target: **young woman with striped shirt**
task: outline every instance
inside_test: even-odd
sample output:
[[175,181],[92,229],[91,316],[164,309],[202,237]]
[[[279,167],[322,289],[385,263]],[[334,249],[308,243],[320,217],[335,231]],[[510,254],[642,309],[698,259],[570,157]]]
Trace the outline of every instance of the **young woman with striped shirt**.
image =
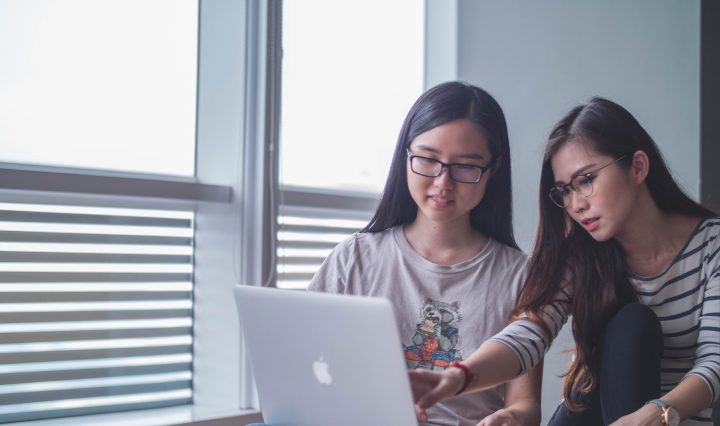
[[457,393],[489,388],[517,376],[539,362],[564,323],[571,315],[576,349],[563,386],[564,401],[555,412],[549,425],[712,425],[711,407],[720,394],[720,217],[688,198],[674,181],[655,143],[630,113],[619,105],[598,97],[570,111],[552,130],[545,152],[540,185],[540,224],[525,286],[512,323],[464,360],[467,370],[449,369],[441,373],[411,372],[419,420],[424,418],[426,408]]

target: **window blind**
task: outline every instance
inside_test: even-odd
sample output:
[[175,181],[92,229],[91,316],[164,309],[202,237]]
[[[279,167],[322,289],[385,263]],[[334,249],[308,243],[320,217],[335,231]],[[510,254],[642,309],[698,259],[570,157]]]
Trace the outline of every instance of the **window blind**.
[[192,211],[156,210],[6,203],[0,203],[0,423],[65,416],[185,404],[192,401],[193,251],[194,215]]
[[314,191],[308,192],[298,189],[290,190],[286,189],[281,192],[281,202],[278,209],[276,280],[276,287],[287,289],[305,289],[326,257],[338,243],[365,227],[371,218],[377,201],[374,195],[354,195]]

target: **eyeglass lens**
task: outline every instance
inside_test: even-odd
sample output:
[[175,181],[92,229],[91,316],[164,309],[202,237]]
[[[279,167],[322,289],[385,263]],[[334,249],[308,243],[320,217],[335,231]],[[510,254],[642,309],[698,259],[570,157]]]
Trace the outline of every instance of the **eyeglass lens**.
[[583,197],[588,197],[592,195],[593,189],[592,178],[587,175],[579,175],[574,178],[569,185],[552,187],[550,194],[550,197],[553,202],[560,207],[567,207],[570,202],[570,198],[573,192],[578,194]]
[[422,157],[413,156],[411,159],[411,165],[412,171],[418,174],[429,177],[438,177],[446,166],[452,179],[459,182],[470,183],[475,183],[479,181],[483,172],[482,168],[475,166],[458,164],[454,164],[445,166],[443,163],[436,160]]

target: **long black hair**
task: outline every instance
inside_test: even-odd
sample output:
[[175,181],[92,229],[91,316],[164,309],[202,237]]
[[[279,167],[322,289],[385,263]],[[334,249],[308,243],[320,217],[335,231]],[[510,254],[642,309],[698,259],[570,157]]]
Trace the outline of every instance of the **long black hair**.
[[551,163],[553,156],[568,142],[585,143],[597,153],[614,158],[627,157],[617,163],[624,169],[630,169],[634,152],[644,151],[649,160],[649,171],[645,181],[653,200],[661,211],[704,217],[713,216],[714,213],[690,199],[675,182],[656,144],[633,116],[621,106],[608,100],[596,97],[586,104],[575,107],[555,125],[551,132],[546,145],[542,167],[539,196],[540,222],[529,267],[528,278],[515,313],[528,312],[537,316],[560,294],[562,286],[569,285],[573,295],[571,310],[576,354],[566,375],[563,389],[566,405],[575,410],[582,408],[572,397],[573,390],[587,393],[597,386],[600,367],[599,344],[606,322],[625,304],[637,299],[631,284],[623,250],[614,239],[603,242],[596,241],[577,223],[568,217],[565,209],[558,208],[547,195],[555,184]]
[[494,171],[482,201],[470,211],[470,221],[473,228],[484,234],[509,246],[517,248],[513,232],[510,151],[508,134],[505,118],[501,108],[492,96],[482,89],[466,83],[454,81],[440,84],[430,89],[420,96],[408,112],[399,135],[381,200],[373,218],[361,232],[380,232],[395,226],[412,222],[417,216],[417,205],[410,194],[407,181],[407,156],[406,149],[415,137],[438,126],[460,119],[466,119],[475,123],[487,139],[492,159],[490,164]]

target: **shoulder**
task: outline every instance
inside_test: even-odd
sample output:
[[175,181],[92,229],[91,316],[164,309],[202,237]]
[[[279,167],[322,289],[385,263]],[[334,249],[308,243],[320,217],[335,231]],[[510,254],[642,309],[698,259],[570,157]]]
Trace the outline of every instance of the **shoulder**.
[[698,225],[694,239],[699,247],[703,247],[704,257],[704,263],[711,265],[720,265],[720,217],[715,216],[702,220]]
[[490,247],[492,250],[491,254],[495,259],[496,261],[500,262],[503,267],[520,270],[524,270],[527,266],[529,256],[520,250],[506,245],[497,241],[491,240],[492,247]]
[[394,235],[398,228],[399,227],[394,227],[378,232],[358,232],[352,235],[348,240],[351,240],[353,245],[364,247],[377,247],[391,244],[394,240]]
[[717,253],[720,248],[720,217],[710,217],[701,220],[697,225],[687,246],[685,251],[698,251],[703,253],[706,262],[712,260],[718,261],[718,255]]
[[696,227],[693,236],[704,236],[717,237],[720,233],[720,217],[716,216],[705,218],[699,221]]
[[507,284],[510,288],[514,288],[516,292],[522,287],[526,279],[529,256],[520,250],[492,240],[491,252],[489,254],[490,272],[495,279],[500,279]]
[[701,219],[698,223],[694,232],[694,235],[703,235],[716,236],[720,235],[720,217],[716,216]]
[[333,252],[338,255],[346,257],[353,257],[358,256],[365,257],[388,250],[395,245],[393,236],[395,228],[391,228],[384,231],[378,232],[358,232],[353,234],[338,244],[335,248]]

